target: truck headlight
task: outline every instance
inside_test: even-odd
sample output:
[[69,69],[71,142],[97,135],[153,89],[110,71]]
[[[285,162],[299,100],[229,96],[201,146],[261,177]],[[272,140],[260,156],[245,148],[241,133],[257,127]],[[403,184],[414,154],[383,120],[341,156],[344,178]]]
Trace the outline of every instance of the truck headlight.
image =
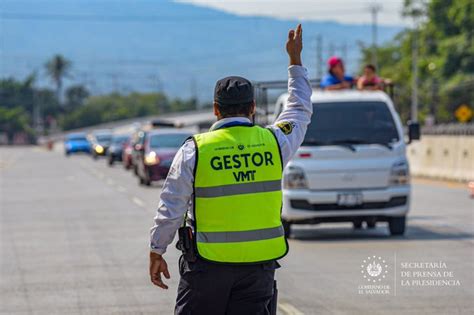
[[293,166],[289,166],[285,171],[283,181],[283,187],[286,189],[306,189],[309,187],[308,186],[305,174],[302,168]]
[[153,165],[158,164],[160,163],[160,159],[157,157],[155,152],[151,152],[147,154],[146,155],[144,161],[146,165]]
[[409,166],[407,162],[405,161],[400,161],[393,164],[390,173],[389,185],[406,185],[410,183],[410,179]]

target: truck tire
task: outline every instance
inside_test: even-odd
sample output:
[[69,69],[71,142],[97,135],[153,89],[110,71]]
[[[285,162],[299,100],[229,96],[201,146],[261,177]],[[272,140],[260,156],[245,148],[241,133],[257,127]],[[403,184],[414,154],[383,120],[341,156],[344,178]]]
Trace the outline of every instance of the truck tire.
[[403,235],[405,233],[406,223],[406,217],[404,216],[402,217],[394,217],[389,220],[389,226],[390,234],[393,236],[399,235]]
[[353,221],[353,228],[356,230],[362,229],[362,223],[364,222],[357,220],[359,221]]
[[376,220],[367,220],[366,223],[368,229],[372,229],[376,228]]

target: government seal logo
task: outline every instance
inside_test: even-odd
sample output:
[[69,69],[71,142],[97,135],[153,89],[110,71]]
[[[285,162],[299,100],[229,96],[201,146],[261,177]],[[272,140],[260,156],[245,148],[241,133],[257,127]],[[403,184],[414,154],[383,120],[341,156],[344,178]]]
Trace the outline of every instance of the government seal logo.
[[277,123],[277,127],[286,135],[287,135],[291,133],[293,129],[293,127],[292,123],[285,121]]
[[365,279],[369,282],[375,283],[384,280],[388,272],[388,266],[385,260],[380,257],[374,256],[370,256],[363,260],[361,267],[361,273]]

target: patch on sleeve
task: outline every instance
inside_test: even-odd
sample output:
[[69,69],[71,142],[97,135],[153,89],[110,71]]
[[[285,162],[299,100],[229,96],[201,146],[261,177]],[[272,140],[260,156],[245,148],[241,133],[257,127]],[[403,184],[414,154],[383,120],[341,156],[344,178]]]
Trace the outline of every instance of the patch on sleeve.
[[289,135],[293,130],[293,124],[291,122],[285,121],[283,121],[276,124],[276,125],[285,135]]

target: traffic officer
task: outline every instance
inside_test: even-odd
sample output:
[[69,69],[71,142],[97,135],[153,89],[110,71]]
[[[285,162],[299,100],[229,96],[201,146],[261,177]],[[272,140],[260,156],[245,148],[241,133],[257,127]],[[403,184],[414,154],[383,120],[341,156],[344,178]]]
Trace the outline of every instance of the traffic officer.
[[191,227],[197,259],[180,258],[179,267],[181,277],[175,309],[175,314],[268,314],[268,304],[272,297],[275,268],[279,267],[277,260],[287,255],[288,249],[280,217],[282,200],[281,183],[283,169],[302,143],[312,114],[311,89],[306,70],[301,64],[302,38],[302,28],[300,24],[296,29],[289,31],[286,49],[289,56],[288,104],[273,125],[263,128],[252,124],[252,117],[255,113],[255,104],[252,84],[242,77],[228,77],[218,81],[215,88],[214,103],[214,112],[218,120],[207,133],[198,134],[184,143],[176,155],[162,190],[154,226],[151,230],[150,261],[150,275],[152,283],[164,289],[169,287],[162,281],[162,275],[169,280],[170,275],[163,255],[186,217],[186,221]]

